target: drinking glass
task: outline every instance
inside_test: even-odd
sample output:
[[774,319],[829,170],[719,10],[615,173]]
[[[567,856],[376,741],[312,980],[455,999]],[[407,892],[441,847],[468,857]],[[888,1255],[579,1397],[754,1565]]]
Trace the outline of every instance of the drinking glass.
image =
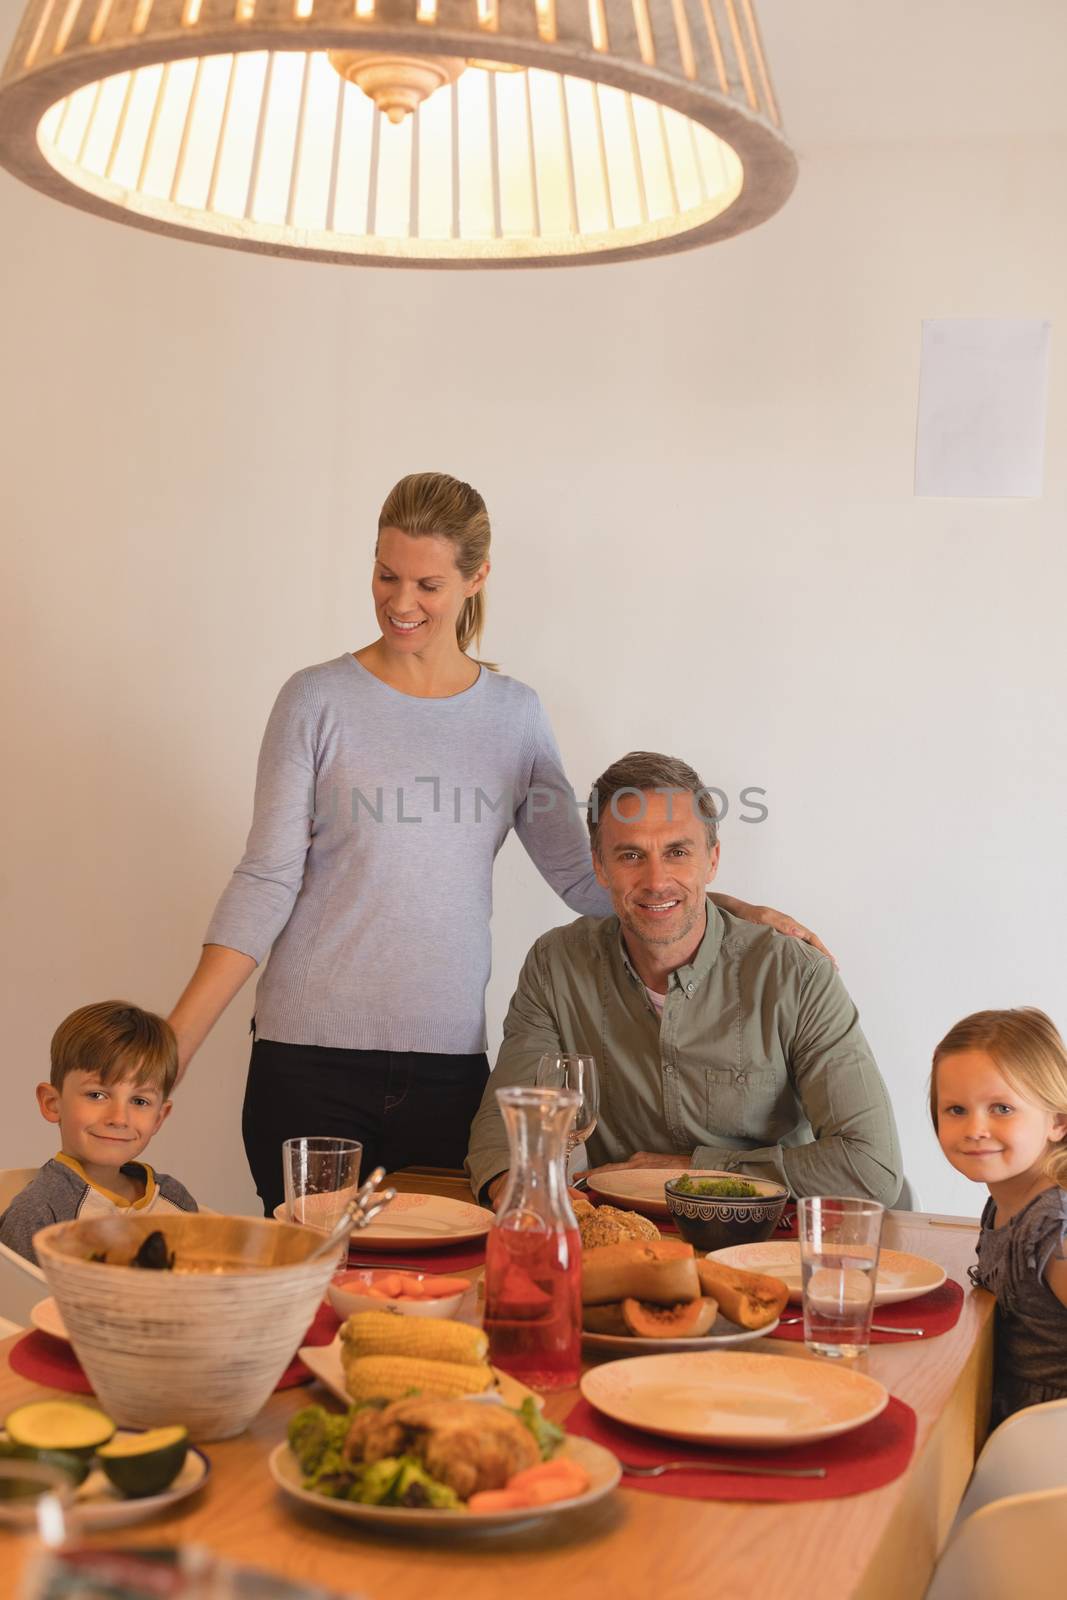
[[568,1162],[574,1151],[588,1139],[596,1127],[598,1118],[599,1096],[596,1062],[594,1056],[582,1054],[543,1054],[538,1064],[535,1081],[536,1087],[572,1090],[579,1095],[579,1103],[565,1144]]
[[350,1139],[329,1137],[301,1137],[286,1140],[283,1145],[283,1167],[286,1217],[291,1221],[328,1233],[336,1226],[346,1205],[353,1197],[358,1187],[362,1143]]
[[874,1201],[841,1197],[801,1197],[797,1208],[802,1272],[805,1344],[815,1353],[833,1358],[854,1358],[865,1353],[869,1343],[881,1237],[885,1208]]

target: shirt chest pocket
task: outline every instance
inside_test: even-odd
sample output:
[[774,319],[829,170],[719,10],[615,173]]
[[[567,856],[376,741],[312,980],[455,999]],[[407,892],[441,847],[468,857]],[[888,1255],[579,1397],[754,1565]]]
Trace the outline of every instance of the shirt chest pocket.
[[706,1068],[706,1125],[714,1143],[714,1135],[751,1140],[756,1146],[776,1139],[777,1107],[780,1091],[777,1073],[771,1068],[756,1069],[712,1064]]

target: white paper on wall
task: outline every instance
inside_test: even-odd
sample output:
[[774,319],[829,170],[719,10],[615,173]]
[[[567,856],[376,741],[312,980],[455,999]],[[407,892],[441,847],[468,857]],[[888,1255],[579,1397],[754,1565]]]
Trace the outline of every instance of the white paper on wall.
[[1047,320],[1005,319],[930,319],[923,322],[915,475],[915,495],[950,497],[1039,497],[1042,491],[1044,447],[1051,323]]

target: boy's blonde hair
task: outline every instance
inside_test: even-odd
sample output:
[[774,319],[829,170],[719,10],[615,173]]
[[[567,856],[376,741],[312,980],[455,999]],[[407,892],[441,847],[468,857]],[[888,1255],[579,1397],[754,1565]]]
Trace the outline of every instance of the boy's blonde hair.
[[130,1078],[139,1086],[150,1085],[160,1090],[165,1101],[169,1098],[178,1073],[177,1040],[167,1020],[125,1001],[106,1001],[83,1006],[65,1018],[52,1037],[50,1083],[59,1090],[71,1071],[92,1072],[105,1085]]
[[[938,1126],[937,1069],[942,1058],[972,1050],[985,1051],[1011,1086],[1053,1114],[1067,1117],[1067,1047],[1051,1019],[1038,1008],[1021,1008],[983,1011],[964,1018],[951,1029],[934,1051],[930,1084],[930,1108],[935,1131]],[[1067,1141],[1056,1146],[1045,1162],[1045,1171],[1059,1187],[1067,1188]]]
[[[472,579],[489,555],[491,535],[489,516],[482,496],[469,484],[442,473],[426,472],[405,476],[393,487],[382,506],[378,523],[378,533],[389,526],[414,537],[431,536],[445,539],[452,543],[455,563],[464,580]],[[466,653],[470,645],[480,643],[486,616],[486,596],[484,587],[465,600],[456,623],[457,640],[460,650]],[[496,671],[494,663],[482,662],[484,666]]]

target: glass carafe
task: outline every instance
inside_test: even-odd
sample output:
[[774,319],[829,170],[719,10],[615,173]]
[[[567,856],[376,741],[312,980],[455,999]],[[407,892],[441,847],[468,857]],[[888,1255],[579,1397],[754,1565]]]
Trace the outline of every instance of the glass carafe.
[[509,1138],[510,1164],[506,1187],[487,1242],[485,1323],[491,1362],[536,1389],[551,1390],[576,1385],[581,1368],[581,1241],[566,1186],[567,1138],[580,1098],[573,1090],[514,1087],[496,1091]]

